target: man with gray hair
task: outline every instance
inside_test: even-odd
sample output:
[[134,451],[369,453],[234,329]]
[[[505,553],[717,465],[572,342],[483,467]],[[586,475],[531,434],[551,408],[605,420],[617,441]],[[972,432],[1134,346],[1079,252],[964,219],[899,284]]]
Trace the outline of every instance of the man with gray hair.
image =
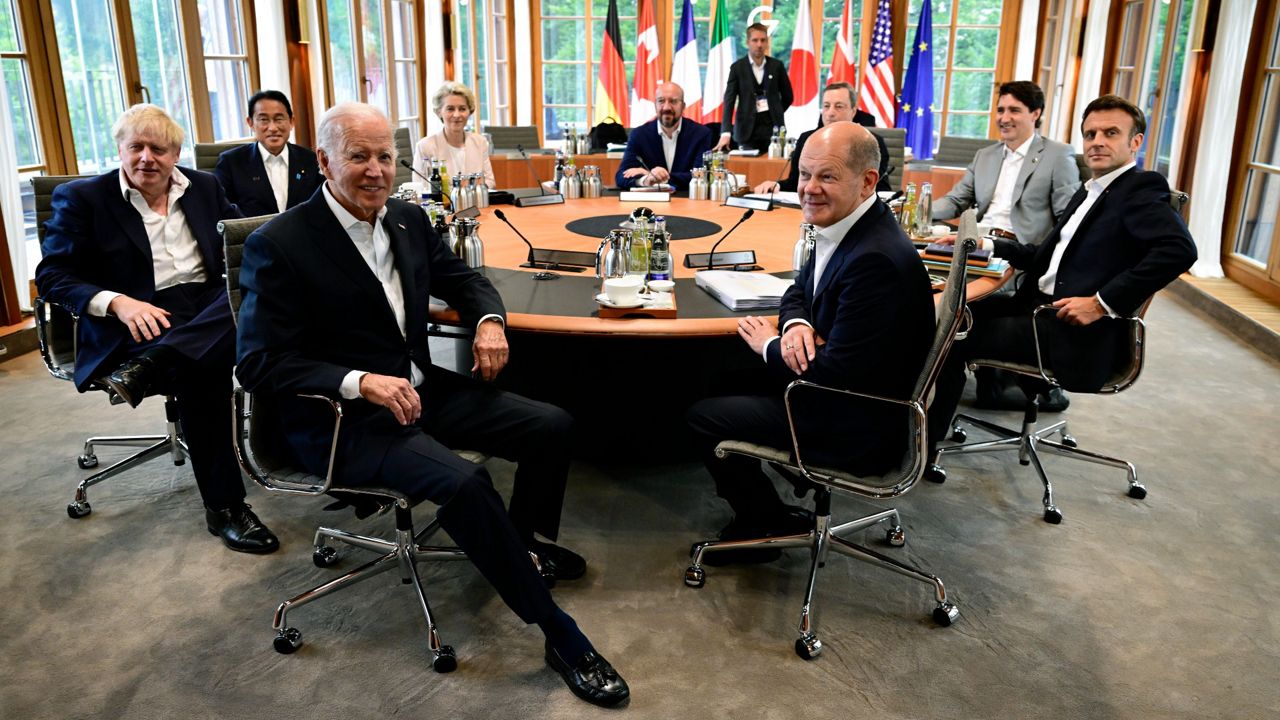
[[[776,326],[771,319],[748,317],[739,320],[739,334],[753,353],[761,356],[774,382],[770,387],[752,388],[754,394],[708,399],[695,404],[686,416],[718,493],[736,514],[720,534],[722,541],[801,533],[813,528],[811,513],[783,503],[757,461],[739,456],[717,459],[713,451],[719,441],[730,438],[785,447],[792,441],[781,389],[797,377],[834,388],[907,398],[922,368],[934,331],[934,306],[929,278],[914,248],[874,190],[878,181],[879,151],[870,131],[854,123],[837,123],[814,132],[800,158],[799,190],[804,220],[820,228],[814,252],[783,297]],[[847,468],[860,474],[878,474],[897,464],[905,450],[905,413],[881,403],[867,403],[857,411],[806,404],[797,415],[797,434],[813,451],[806,451],[806,462]],[[708,556],[707,562],[760,562],[778,558],[780,550],[767,548],[721,552]]]
[[278,540],[244,502],[245,490],[231,441],[231,372],[234,359],[234,328],[223,277],[224,261],[217,220],[239,216],[213,175],[176,167],[184,136],[183,130],[157,105],[138,104],[125,111],[113,127],[122,167],[92,178],[62,184],[55,189],[35,281],[43,298],[66,306],[79,315],[75,383],[81,392],[106,373],[105,382],[121,400],[135,407],[154,389],[174,393],[196,480],[205,506],[207,528],[233,550],[266,554],[279,548]]
[[[326,182],[309,201],[285,212],[252,234],[245,243],[240,279],[243,295],[239,325],[237,374],[245,387],[276,404],[286,442],[304,468],[322,473],[330,458],[331,426],[299,393],[328,396],[343,403],[343,427],[333,461],[341,484],[389,487],[439,506],[437,519],[519,618],[538,625],[546,635],[545,658],[580,698],[603,706],[626,700],[629,687],[552,598],[529,556],[532,551],[553,579],[572,580],[584,575],[584,559],[533,534],[556,540],[569,463],[572,419],[561,409],[499,390],[492,383],[508,361],[503,302],[490,282],[447,249],[418,206],[389,198],[394,182],[396,159],[391,124],[381,112],[366,104],[344,103],[327,111],[319,124],[317,156]],[[432,295],[446,301],[474,331],[472,379],[431,364],[428,342],[428,305]],[[449,448],[462,446],[518,462],[509,510],[505,508],[485,468],[457,457]]]

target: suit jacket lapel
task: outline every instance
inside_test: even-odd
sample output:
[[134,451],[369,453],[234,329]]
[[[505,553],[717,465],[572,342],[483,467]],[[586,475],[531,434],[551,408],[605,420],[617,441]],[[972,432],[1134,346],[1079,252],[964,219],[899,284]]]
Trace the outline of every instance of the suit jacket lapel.
[[975,163],[975,184],[981,182],[981,187],[975,187],[975,196],[978,201],[978,208],[981,213],[985,213],[992,200],[1001,169],[1003,158],[1003,145],[998,143],[980,152]]
[[1018,201],[1030,176],[1037,166],[1045,147],[1044,138],[1035,134],[1024,158],[1013,189],[1011,206]]
[[815,313],[818,300],[831,283],[831,278],[837,277],[855,248],[865,226],[876,219],[882,211],[882,203],[877,200],[867,211],[849,230],[839,243],[823,270],[822,278],[818,278],[812,300]]
[[383,226],[388,235],[394,264],[398,272],[403,294],[405,309],[406,335],[408,339],[412,339],[420,325],[425,326],[421,319],[418,292],[417,292],[412,249],[408,230],[392,207],[388,212],[383,222]]
[[191,183],[178,201],[194,238],[198,245],[210,281],[214,280],[223,273],[224,260],[222,254],[221,239],[217,236],[215,211],[199,199],[195,192],[195,184]]
[[131,202],[125,198],[123,194],[119,193],[118,185],[112,184],[109,191],[111,195],[108,206],[127,237],[145,254],[149,261],[153,259],[150,244],[144,224],[138,212]]
[[367,300],[379,309],[380,314],[399,332],[393,313],[380,283],[347,233],[330,210],[323,194],[317,193],[307,203],[308,219],[315,231],[313,238],[317,249],[326,255],[344,276],[367,296]]
[[290,144],[290,156],[288,169],[286,207],[291,207],[306,199],[302,194],[310,179],[307,174],[312,171],[304,166],[298,146]]

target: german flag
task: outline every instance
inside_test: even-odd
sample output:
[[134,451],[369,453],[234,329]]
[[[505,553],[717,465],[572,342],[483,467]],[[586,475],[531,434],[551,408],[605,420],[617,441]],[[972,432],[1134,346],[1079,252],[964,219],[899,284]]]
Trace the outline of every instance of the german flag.
[[629,115],[626,72],[621,52],[622,47],[616,0],[610,0],[595,90],[593,126],[610,118],[629,128]]

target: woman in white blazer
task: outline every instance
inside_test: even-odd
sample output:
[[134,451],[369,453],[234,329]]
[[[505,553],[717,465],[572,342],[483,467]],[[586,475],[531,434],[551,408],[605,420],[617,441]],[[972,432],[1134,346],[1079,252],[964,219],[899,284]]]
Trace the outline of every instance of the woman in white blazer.
[[466,124],[475,111],[475,97],[466,85],[448,80],[433,95],[433,111],[444,122],[444,128],[440,133],[420,139],[416,148],[416,168],[425,175],[430,176],[430,159],[443,161],[450,177],[482,173],[486,184],[491,189],[497,187],[491,165],[487,140],[480,134],[466,132]]

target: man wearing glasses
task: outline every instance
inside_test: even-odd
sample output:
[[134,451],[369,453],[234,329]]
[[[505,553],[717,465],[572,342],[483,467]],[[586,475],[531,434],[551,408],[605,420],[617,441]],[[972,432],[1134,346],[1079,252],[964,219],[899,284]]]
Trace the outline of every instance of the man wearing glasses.
[[252,96],[248,103],[247,124],[254,134],[256,142],[225,151],[220,156],[214,172],[224,188],[228,200],[238,206],[245,217],[279,213],[310,198],[323,183],[315,152],[288,141],[294,125],[290,101],[281,91],[262,90]]

